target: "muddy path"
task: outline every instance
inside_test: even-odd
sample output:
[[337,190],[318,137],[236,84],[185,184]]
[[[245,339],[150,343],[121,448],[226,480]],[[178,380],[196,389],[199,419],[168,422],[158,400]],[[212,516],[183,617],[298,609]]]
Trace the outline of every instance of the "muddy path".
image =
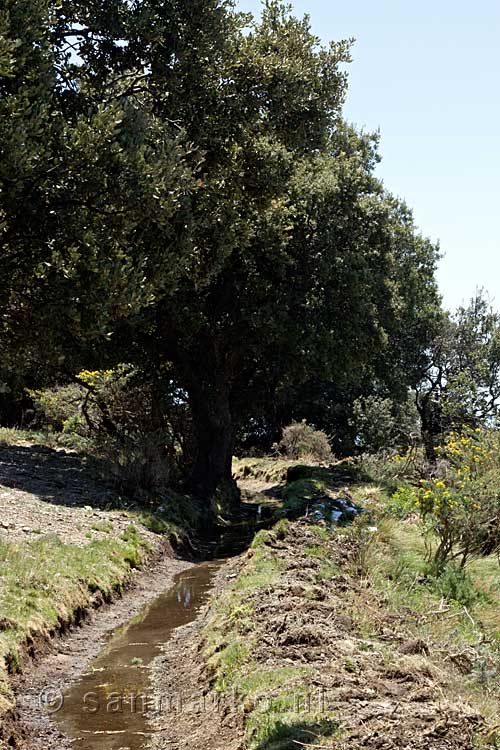
[[[77,682],[88,669],[93,660],[100,654],[108,641],[111,633],[122,627],[143,611],[156,599],[173,585],[175,576],[194,567],[192,563],[168,557],[152,563],[148,568],[137,573],[123,597],[110,604],[103,605],[95,612],[89,613],[86,620],[63,636],[46,643],[44,652],[40,650],[37,658],[26,667],[24,674],[16,678],[14,685],[17,699],[17,714],[20,739],[18,746],[24,750],[63,750],[75,747],[74,738],[67,735],[57,721],[56,708],[68,689]],[[89,748],[103,747],[99,744],[88,744]]]
[[152,665],[152,684],[157,703],[151,717],[153,732],[150,745],[151,750],[188,750],[209,748],[213,750],[244,750],[244,715],[230,695],[224,697],[210,689],[210,680],[206,670],[206,663],[203,656],[204,630],[213,610],[213,603],[238,575],[244,563],[245,554],[226,561],[217,567],[211,583],[210,596],[193,621],[175,630]]

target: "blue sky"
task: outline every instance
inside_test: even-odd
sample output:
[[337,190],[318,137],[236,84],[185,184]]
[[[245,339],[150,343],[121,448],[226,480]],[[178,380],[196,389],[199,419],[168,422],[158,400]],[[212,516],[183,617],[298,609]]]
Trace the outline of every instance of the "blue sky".
[[[349,67],[349,94],[345,109],[346,118],[367,130],[380,129],[382,162],[377,169],[389,191],[406,199],[423,234],[439,241],[444,255],[439,271],[439,282],[446,306],[451,308],[468,301],[477,288],[484,287],[489,293],[495,307],[500,309],[500,233],[497,219],[500,209],[500,2],[493,0],[468,1],[453,0],[344,0],[340,2],[325,0],[296,0],[293,4],[297,15],[310,14],[314,32],[325,41],[354,37],[353,62]],[[238,0],[241,10],[259,13],[259,0]]]

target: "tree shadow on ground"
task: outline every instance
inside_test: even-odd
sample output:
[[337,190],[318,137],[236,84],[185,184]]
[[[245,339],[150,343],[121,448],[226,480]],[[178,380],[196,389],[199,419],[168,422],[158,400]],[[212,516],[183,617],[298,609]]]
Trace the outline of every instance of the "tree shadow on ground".
[[113,506],[119,502],[117,495],[99,479],[96,469],[89,460],[75,453],[38,445],[14,446],[0,443],[0,487],[29,493],[48,503],[75,507],[88,505],[92,507],[101,508]]

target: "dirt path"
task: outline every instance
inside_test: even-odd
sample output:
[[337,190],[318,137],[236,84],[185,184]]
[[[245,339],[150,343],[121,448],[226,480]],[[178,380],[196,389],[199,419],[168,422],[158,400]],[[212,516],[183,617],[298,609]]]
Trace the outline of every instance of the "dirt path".
[[[117,538],[124,532],[131,522],[131,514],[118,510],[108,510],[115,498],[110,490],[96,480],[81,457],[74,453],[35,445],[20,445],[10,446],[0,445],[0,538],[10,543],[18,543],[38,539],[41,535],[56,534],[64,543],[84,546],[95,540]],[[156,549],[160,548],[160,538],[143,527],[140,534]]]

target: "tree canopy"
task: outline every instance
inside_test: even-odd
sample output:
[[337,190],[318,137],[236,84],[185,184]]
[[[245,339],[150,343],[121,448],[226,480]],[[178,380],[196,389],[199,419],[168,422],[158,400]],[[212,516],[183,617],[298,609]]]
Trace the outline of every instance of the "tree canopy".
[[248,419],[271,414],[281,395],[311,382],[327,382],[353,401],[363,393],[396,394],[403,400],[417,381],[438,321],[439,300],[434,275],[438,249],[416,231],[409,208],[391,196],[373,173],[378,160],[376,136],[355,131],[342,117],[351,42],[339,41],[326,48],[312,33],[308,19],[296,19],[286,5],[274,0],[264,3],[262,20],[256,21],[222,0],[149,0],[93,2],[33,0],[23,3],[7,0],[0,16],[0,176],[2,344],[6,352],[22,352],[28,367],[53,369],[60,378],[83,366],[130,362],[177,382],[191,405],[197,447],[189,484],[203,498],[231,489],[231,458],[237,428]]

